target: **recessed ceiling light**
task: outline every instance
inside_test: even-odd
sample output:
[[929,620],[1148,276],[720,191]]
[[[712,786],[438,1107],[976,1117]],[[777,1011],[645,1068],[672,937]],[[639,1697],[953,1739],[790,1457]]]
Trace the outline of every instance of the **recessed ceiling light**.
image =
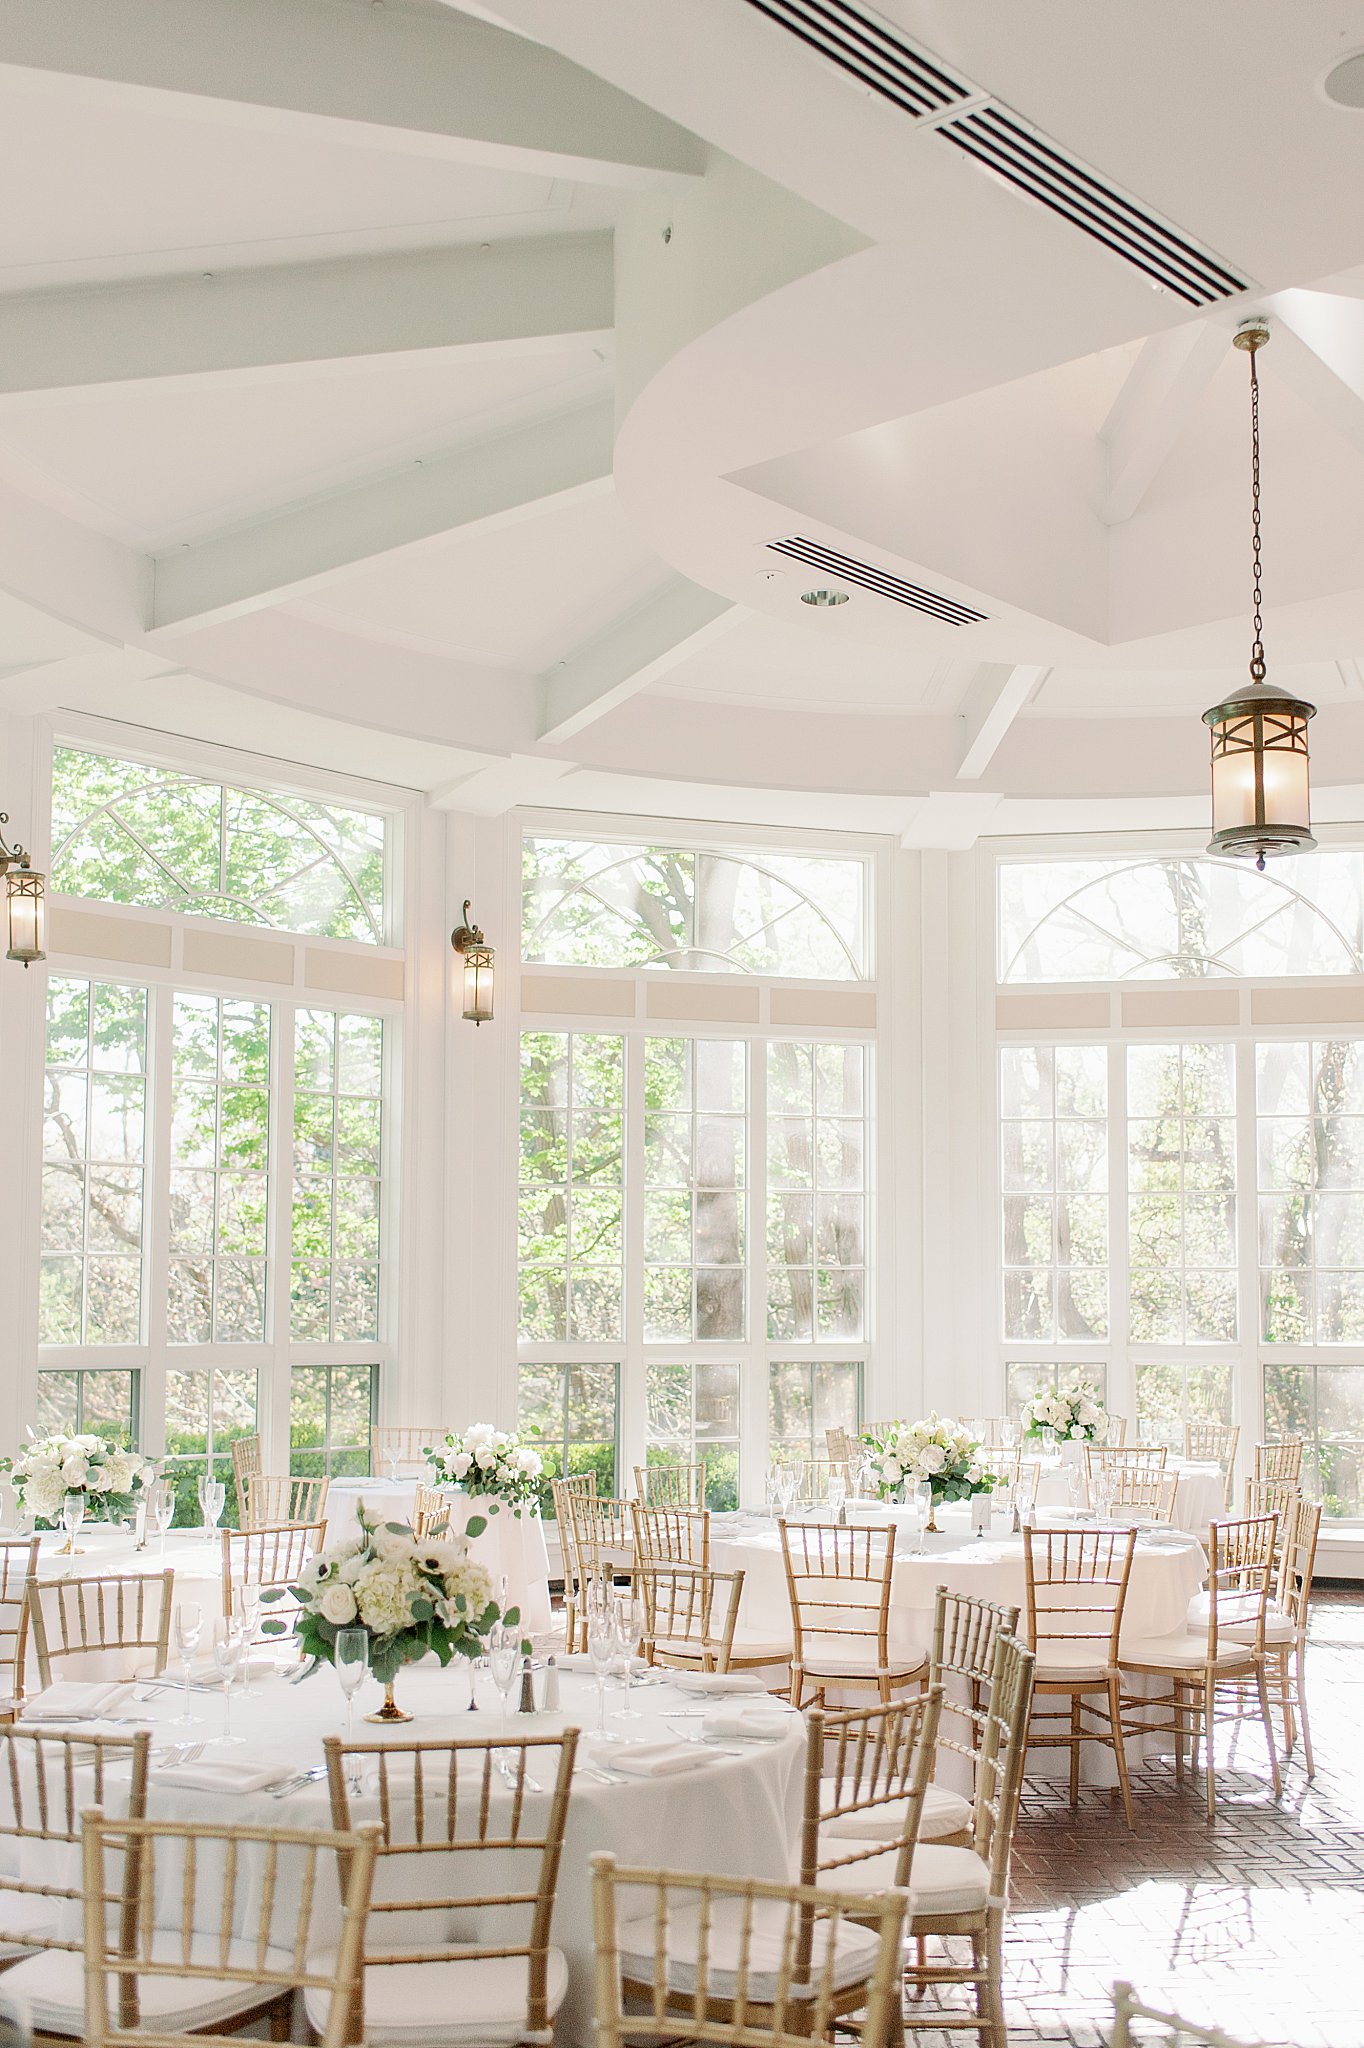
[[829,588],[818,588],[802,593],[801,598],[802,603],[814,607],[834,607],[843,605],[849,602],[849,593]]
[[1323,88],[1327,98],[1336,104],[1354,110],[1364,110],[1364,52],[1357,52],[1335,65],[1323,81]]

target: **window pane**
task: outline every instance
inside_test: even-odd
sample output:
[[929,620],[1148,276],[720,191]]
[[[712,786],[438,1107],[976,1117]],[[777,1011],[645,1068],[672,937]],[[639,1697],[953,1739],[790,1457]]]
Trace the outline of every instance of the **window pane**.
[[1089,1343],[1108,1337],[1107,1054],[1104,1046],[1002,1047],[1000,1065],[1003,1280],[1003,1333],[1006,1339]]
[[1364,1040],[1269,1043],[1256,1048],[1257,1152],[1259,1203],[1261,1336],[1267,1344],[1358,1343],[1364,1340],[1364,1122],[1358,1112],[1364,1087]]
[[166,1473],[174,1487],[177,1505],[176,1526],[197,1526],[203,1521],[198,1499],[198,1481],[208,1473],[225,1486],[225,1504],[220,1526],[237,1527],[238,1514],[230,1447],[236,1438],[257,1433],[257,1375],[251,1368],[177,1368],[167,1370],[165,1423]]
[[553,1515],[552,1479],[578,1473],[595,1472],[598,1494],[612,1497],[617,1491],[618,1366],[614,1364],[569,1365],[522,1365],[518,1375],[518,1425],[533,1441],[545,1464],[539,1493],[542,1514]]
[[[303,1008],[295,1018],[294,1174],[291,1235],[290,1334],[295,1341],[372,1342],[379,1336],[380,1229],[383,1153],[383,1021],[371,1016]],[[253,1219],[249,1206],[243,1222],[248,1229]]]
[[[182,993],[174,999],[170,1224],[172,1246],[167,1333],[172,1344],[263,1342],[266,1334],[268,1257],[267,1174],[269,1160],[271,1007],[263,1003]],[[247,1078],[262,1085],[237,1085]]]
[[646,1375],[647,1425],[646,1433],[647,1457],[649,1464],[706,1464],[705,1505],[718,1512],[738,1506],[739,1442],[739,1368],[736,1364],[707,1363],[649,1364]]
[[623,1265],[623,1039],[613,1034],[525,1033],[521,1050],[521,1181],[519,1193],[519,1334],[530,1341],[613,1342],[621,1336]]
[[768,1378],[769,1445],[771,1452],[817,1459],[828,1457],[826,1431],[837,1427],[856,1432],[861,1422],[862,1365],[860,1361],[772,1362]]
[[767,1047],[768,1131],[768,1200],[766,1222],[768,1336],[780,1342],[861,1337],[865,1328],[868,1074],[868,1050],[865,1046],[775,1041]]
[[869,919],[867,864],[863,860],[777,852],[701,851],[528,837],[523,850],[523,958],[534,961],[616,968],[641,966],[842,980],[864,979],[869,971],[865,935]]
[[52,1345],[87,1343],[134,1344],[142,1338],[143,1216],[147,1041],[147,998],[145,988],[53,977],[49,984],[43,1149],[42,1212],[43,1261],[40,1282],[40,1341]]
[[306,934],[378,943],[385,940],[384,887],[389,822],[381,815],[307,798],[243,789],[120,758],[58,746],[53,755],[52,888],[62,894],[179,911]]
[[349,1366],[319,1364],[293,1368],[290,1387],[290,1471],[299,1476],[366,1476],[371,1468],[370,1431],[374,1413],[377,1369],[369,1365]]
[[1128,1048],[1129,1336],[1136,1343],[1233,1342],[1237,1334],[1236,1265],[1236,1149],[1234,1107],[1234,1048],[1225,1044],[1190,1042]]

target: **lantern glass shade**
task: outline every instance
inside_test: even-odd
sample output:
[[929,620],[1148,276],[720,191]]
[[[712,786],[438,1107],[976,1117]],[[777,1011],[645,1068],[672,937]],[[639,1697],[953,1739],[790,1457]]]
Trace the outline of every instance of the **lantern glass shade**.
[[11,867],[6,875],[7,893],[8,935],[7,958],[27,964],[45,959],[45,875],[25,867]]
[[484,945],[470,945],[463,951],[463,1019],[477,1023],[492,1019],[494,1012],[494,948]]
[[1256,859],[1312,850],[1316,843],[1310,828],[1308,725],[1316,707],[1270,689],[1254,686],[1203,715],[1211,734],[1213,832],[1209,852]]

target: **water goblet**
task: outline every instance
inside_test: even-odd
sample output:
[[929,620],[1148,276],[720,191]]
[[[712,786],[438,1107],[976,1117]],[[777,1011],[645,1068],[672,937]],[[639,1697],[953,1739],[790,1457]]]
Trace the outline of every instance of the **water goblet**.
[[196,1602],[179,1602],[173,1611],[173,1632],[175,1647],[183,1669],[183,1705],[181,1714],[175,1717],[176,1725],[192,1725],[199,1719],[190,1711],[189,1694],[193,1660],[202,1636],[202,1610]]
[[613,1616],[607,1607],[592,1607],[588,1613],[588,1652],[597,1681],[599,1710],[597,1738],[602,1741],[613,1741],[617,1738],[606,1731],[605,1702],[606,1679],[616,1653],[616,1630]]
[[262,1590],[260,1584],[243,1576],[233,1580],[232,1594],[233,1612],[240,1621],[244,1632],[246,1649],[243,1667],[243,1693],[251,1693],[250,1652],[258,1631],[262,1606]]
[[617,1718],[642,1718],[630,1705],[633,1677],[633,1660],[638,1653],[645,1629],[645,1615],[642,1601],[637,1594],[626,1591],[619,1600],[616,1620],[618,1645],[622,1656],[624,1684],[624,1705],[617,1709]]
[[83,1491],[73,1490],[64,1493],[61,1514],[61,1524],[68,1538],[63,1548],[63,1554],[75,1556],[81,1554],[77,1549],[76,1540],[85,1519],[86,1497]]
[[493,1678],[501,1696],[502,1708],[502,1732],[506,1735],[509,1709],[509,1695],[519,1672],[521,1659],[520,1640],[515,1630],[500,1625],[493,1630],[489,1643],[489,1660]]
[[384,1454],[388,1469],[388,1475],[390,1483],[396,1486],[399,1480],[401,1459],[398,1450],[391,1446],[386,1446]]
[[214,1622],[213,1643],[214,1662],[220,1676],[223,1690],[223,1729],[218,1741],[225,1746],[236,1746],[244,1742],[245,1738],[232,1733],[230,1715],[231,1690],[244,1662],[247,1646],[245,1632],[236,1616],[224,1616]]
[[[342,1628],[336,1635],[333,1654],[335,1672],[346,1702],[346,1738],[348,1746],[354,1743],[354,1699],[369,1672],[369,1634],[365,1628]],[[348,1790],[358,1792],[360,1788],[358,1761],[347,1756]]]
[[204,1480],[202,1496],[203,1517],[208,1541],[212,1541],[226,1502],[226,1489],[223,1482],[210,1478]]
[[847,1496],[847,1486],[845,1478],[837,1474],[830,1474],[826,1484],[826,1498],[829,1511],[833,1519],[837,1522],[843,1520],[843,1512]]
[[1044,1426],[1040,1432],[1042,1462],[1048,1465],[1054,1464],[1059,1457],[1055,1427]]
[[1018,1442],[1018,1426],[1012,1419],[1005,1419],[1000,1425],[1000,1444],[1006,1450],[1013,1450]]
[[159,1556],[164,1563],[166,1534],[173,1523],[177,1505],[174,1490],[166,1481],[157,1481],[151,1491],[150,1512],[159,1537]]
[[925,1534],[932,1512],[932,1489],[930,1480],[922,1479],[914,1482],[912,1489],[916,1528],[916,1549],[921,1553],[925,1547]]

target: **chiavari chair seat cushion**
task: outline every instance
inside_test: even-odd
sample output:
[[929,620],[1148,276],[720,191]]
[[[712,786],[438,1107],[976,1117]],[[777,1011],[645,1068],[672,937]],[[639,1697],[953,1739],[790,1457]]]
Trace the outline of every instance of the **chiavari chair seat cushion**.
[[1111,1668],[1102,1658],[1094,1656],[1092,1643],[1087,1654],[1085,1645],[1045,1639],[1036,1648],[1036,1683],[1040,1686],[1050,1683],[1103,1685]]
[[[775,1639],[757,1637],[749,1638],[735,1638],[730,1651],[730,1662],[785,1664],[790,1659],[791,1647],[789,1640],[783,1643]],[[655,1656],[662,1659],[677,1659],[699,1666],[702,1660],[703,1645],[698,1640],[660,1638],[653,1645]]]
[[[458,1944],[453,1944],[449,1956],[403,1964],[365,1966],[365,2044],[404,2042],[515,2044],[526,2036],[529,1964],[527,1957],[460,1956]],[[560,1949],[549,1947],[546,1963],[547,2004],[552,2015],[561,2006],[568,1987],[567,1961]],[[306,2018],[318,2033],[325,2026],[329,2004],[328,1994],[314,1988],[304,1994]]]
[[990,1867],[973,1848],[927,1844],[916,1848],[909,1872],[910,1920],[983,1912],[990,1901]]
[[[258,1984],[154,1974],[137,1978],[142,2025],[146,2030],[171,2034],[210,2030],[261,2007],[271,1995]],[[49,1949],[21,1961],[5,1973],[6,1989],[27,2001],[36,2032],[85,2037],[85,1979],[81,1954]],[[205,1934],[192,1940],[189,1959],[196,1964],[215,1966],[220,1953],[217,1935]],[[244,1940],[230,1944],[229,1957],[232,1965],[253,1971],[259,1958],[256,1942]],[[152,1947],[155,1960],[173,1960],[182,1952],[179,1933],[166,1932],[163,1945]],[[293,1961],[287,1950],[266,1948],[265,1968],[288,1971]]]
[[827,1636],[806,1633],[802,1665],[805,1675],[810,1678],[907,1679],[920,1675],[927,1669],[927,1658],[921,1653],[911,1652],[902,1657],[894,1657],[884,1666],[879,1662],[876,1642],[870,1638]]
[[[1124,1669],[1138,1668],[1162,1671],[1201,1670],[1208,1668],[1209,1650],[1207,1633],[1190,1630],[1158,1638],[1134,1639],[1123,1643],[1119,1662]],[[1212,1663],[1215,1670],[1248,1668],[1254,1661],[1247,1654],[1247,1645],[1234,1639],[1219,1642]]]
[[57,1902],[34,1894],[11,1891],[0,1880],[0,1962],[30,1953],[34,1944],[26,1937],[57,1933]]
[[[1218,1602],[1218,1619],[1219,1635],[1240,1643],[1253,1643],[1256,1635],[1258,1596],[1221,1593]],[[1276,1606],[1271,1605],[1266,1615],[1264,1638],[1267,1645],[1291,1643],[1297,1638],[1293,1620]],[[1206,1630],[1210,1619],[1211,1597],[1205,1592],[1194,1596],[1189,1606],[1187,1620],[1190,1628]],[[1244,1611],[1239,1620],[1236,1611],[1239,1602]]]
[[[836,1816],[821,1823],[820,1840],[898,1841],[903,1832],[908,1813],[908,1798],[896,1798],[870,1809]],[[974,1811],[966,1797],[931,1783],[926,1789],[919,1830],[920,1840],[936,1840],[970,1831]]]
[[[757,2005],[774,1997],[782,1965],[790,1966],[787,1939],[790,1923],[787,1908],[781,1902],[757,1901],[747,1944],[742,1943],[742,1901],[716,1900],[707,1929],[707,1983],[712,1997],[736,1997],[746,1963],[746,1998]],[[667,1983],[669,1991],[688,1995],[696,1990],[699,1909],[680,1904],[669,1912]],[[871,1929],[840,1922],[835,1938],[832,1979],[840,1990],[868,1979],[875,1965],[880,1937]],[[656,1924],[652,1914],[622,1923],[617,1931],[623,1979],[652,1983],[655,1975]],[[818,1982],[827,1962],[828,1922],[814,1922],[811,1973]],[[859,1883],[842,1889],[873,1890]]]

